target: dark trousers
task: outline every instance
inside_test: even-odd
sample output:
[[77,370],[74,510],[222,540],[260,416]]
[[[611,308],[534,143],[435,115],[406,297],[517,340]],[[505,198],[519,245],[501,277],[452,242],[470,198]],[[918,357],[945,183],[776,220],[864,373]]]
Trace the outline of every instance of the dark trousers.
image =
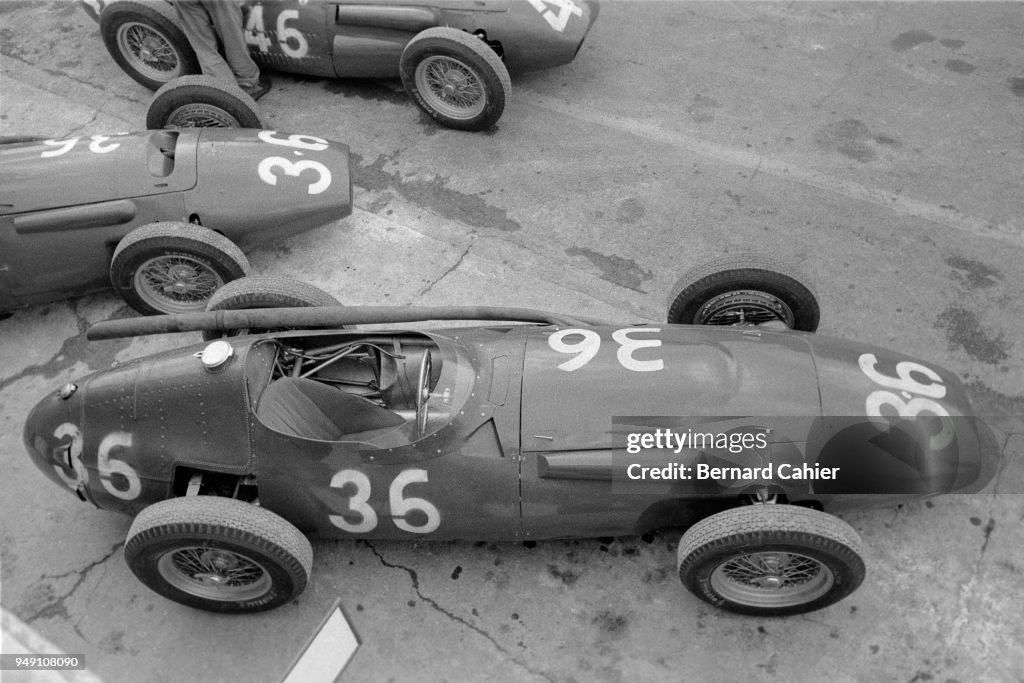
[[[228,83],[235,81],[243,88],[256,85],[259,80],[259,68],[250,56],[244,37],[242,10],[237,0],[175,0],[174,4],[185,33],[197,57],[204,74]],[[218,37],[224,51],[223,58],[218,51]]]

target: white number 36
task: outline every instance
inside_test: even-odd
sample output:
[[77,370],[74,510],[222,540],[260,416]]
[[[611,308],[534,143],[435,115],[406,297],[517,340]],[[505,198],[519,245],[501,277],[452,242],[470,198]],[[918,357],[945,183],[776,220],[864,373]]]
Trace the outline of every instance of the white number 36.
[[314,160],[306,159],[294,162],[283,157],[276,156],[266,158],[261,161],[257,169],[260,179],[270,185],[277,186],[278,178],[271,169],[279,168],[283,171],[284,175],[297,177],[307,170],[318,174],[317,180],[309,184],[307,192],[312,196],[323,192],[330,186],[332,179],[331,171],[322,163]]
[[[601,337],[597,332],[588,329],[570,328],[553,333],[548,338],[548,343],[551,349],[559,353],[574,354],[574,357],[558,365],[558,369],[569,372],[582,368],[596,356],[601,344]],[[661,328],[624,328],[612,332],[612,339],[619,345],[616,356],[621,366],[628,370],[636,372],[649,372],[662,370],[665,364],[661,358],[647,360],[635,358],[634,353],[641,349],[661,347],[661,341],[657,339],[634,339],[629,335],[646,332],[659,333]],[[580,341],[566,341],[571,337],[581,337]]]

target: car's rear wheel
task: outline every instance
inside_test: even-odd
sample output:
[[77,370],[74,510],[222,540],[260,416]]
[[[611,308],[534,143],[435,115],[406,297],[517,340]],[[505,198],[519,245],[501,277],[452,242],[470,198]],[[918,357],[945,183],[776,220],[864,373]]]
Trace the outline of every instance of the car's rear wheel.
[[449,27],[435,27],[418,33],[405,47],[400,62],[400,73],[404,86],[421,109],[443,126],[460,130],[475,131],[487,129],[497,122],[511,93],[511,82],[507,69],[493,49],[474,35]]
[[100,28],[102,37],[109,52],[121,69],[139,83],[152,90],[156,90],[169,81],[182,76],[200,73],[201,69],[195,54],[177,21],[175,13],[171,6],[163,2],[143,4],[129,0],[115,0],[105,6],[100,16]]
[[239,500],[209,496],[198,496],[161,501],[142,510],[131,525],[125,545],[125,560],[130,569],[141,582],[164,597],[184,605],[212,611],[237,613],[262,611],[276,607],[295,598],[306,586],[312,567],[312,549],[308,540],[290,523],[270,511]]
[[809,279],[795,267],[778,258],[756,253],[742,253],[723,257],[700,264],[677,280],[671,291],[667,317],[668,323],[703,325],[754,325],[812,332],[816,330],[820,319],[820,308]]
[[[334,296],[310,284],[284,276],[270,275],[258,275],[238,279],[225,285],[214,293],[206,307],[206,311],[275,308],[338,306],[342,304]],[[254,329],[228,329],[230,330],[203,331],[203,339],[207,341],[219,338],[247,334],[263,333],[272,330]]]
[[223,85],[212,77],[204,76],[186,76],[167,83],[156,92],[147,111],[146,129],[211,127],[234,128],[265,128],[259,115],[256,103],[250,96],[237,87]]
[[115,250],[110,269],[111,282],[116,291],[133,308],[146,315],[202,312],[215,292],[226,283],[249,274],[249,264],[244,254],[231,240],[207,228],[186,223],[158,222],[137,228],[124,237]]
[[863,581],[866,569],[861,556],[861,541],[856,531],[842,520],[817,510],[792,505],[756,504],[724,511],[700,521],[688,530],[679,541],[677,567],[681,582],[699,598],[728,611],[757,616],[781,616],[810,612],[835,603],[851,594]]

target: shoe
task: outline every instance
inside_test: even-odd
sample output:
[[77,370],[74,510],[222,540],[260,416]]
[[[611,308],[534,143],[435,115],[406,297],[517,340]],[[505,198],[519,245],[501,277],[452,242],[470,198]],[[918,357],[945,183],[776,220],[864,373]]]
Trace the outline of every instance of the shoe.
[[251,97],[254,101],[259,99],[272,89],[272,84],[268,76],[261,76],[257,84],[246,86],[240,86],[243,91]]

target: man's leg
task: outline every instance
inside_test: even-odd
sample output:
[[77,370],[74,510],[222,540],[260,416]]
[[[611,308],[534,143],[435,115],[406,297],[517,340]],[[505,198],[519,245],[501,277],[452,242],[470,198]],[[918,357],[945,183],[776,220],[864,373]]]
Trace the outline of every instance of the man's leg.
[[260,70],[249,54],[248,48],[244,38],[243,17],[240,6],[236,0],[200,0],[209,13],[224,49],[224,56],[239,85],[246,90],[259,86]]
[[211,17],[203,5],[202,0],[175,0],[174,4],[179,20],[192,48],[196,55],[203,73],[228,84],[232,84],[236,81],[231,68],[218,51],[218,42]]

